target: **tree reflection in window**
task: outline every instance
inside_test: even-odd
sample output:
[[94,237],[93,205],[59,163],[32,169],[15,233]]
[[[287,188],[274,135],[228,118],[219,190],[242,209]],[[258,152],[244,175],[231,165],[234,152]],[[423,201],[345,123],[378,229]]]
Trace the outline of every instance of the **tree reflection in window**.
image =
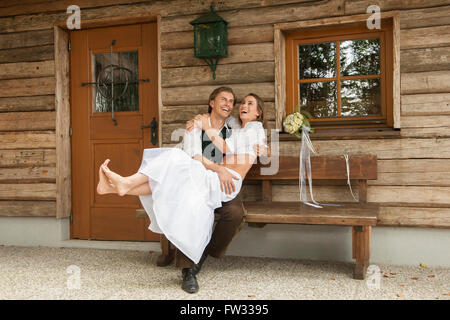
[[340,41],[340,68],[342,77],[343,76],[375,75],[380,74],[380,46],[379,39],[375,38],[376,39],[365,39],[346,41]]
[[[299,101],[314,118],[331,118],[381,116],[381,88],[380,41],[377,37],[373,39],[361,39],[298,45],[299,59]],[[336,61],[339,55],[339,69]]]

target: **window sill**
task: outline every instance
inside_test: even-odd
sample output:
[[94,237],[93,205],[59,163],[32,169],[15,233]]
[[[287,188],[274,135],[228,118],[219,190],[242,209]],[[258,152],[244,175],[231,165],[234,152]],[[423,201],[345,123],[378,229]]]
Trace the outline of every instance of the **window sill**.
[[[310,140],[348,140],[371,139],[396,139],[401,138],[401,131],[396,129],[388,128],[369,128],[365,129],[328,129],[316,130],[316,132],[310,134]],[[294,136],[287,133],[281,132],[279,135],[279,141],[298,141],[301,140]]]

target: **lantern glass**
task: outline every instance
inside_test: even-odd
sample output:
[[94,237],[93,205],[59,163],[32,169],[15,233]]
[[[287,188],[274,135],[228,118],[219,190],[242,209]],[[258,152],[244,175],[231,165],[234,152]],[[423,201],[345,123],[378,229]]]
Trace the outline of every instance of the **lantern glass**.
[[199,58],[223,57],[227,57],[227,28],[224,22],[219,21],[214,23],[200,24],[196,25],[194,30],[195,34],[195,56]]

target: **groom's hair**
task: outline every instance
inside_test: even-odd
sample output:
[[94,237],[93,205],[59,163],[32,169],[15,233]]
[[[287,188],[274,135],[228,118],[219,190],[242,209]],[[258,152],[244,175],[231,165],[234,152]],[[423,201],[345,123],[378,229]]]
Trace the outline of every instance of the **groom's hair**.
[[235,105],[236,101],[236,97],[232,89],[229,87],[222,86],[215,89],[210,95],[208,102],[208,113],[211,113],[212,109],[212,108],[209,104],[210,102],[216,98],[219,93],[223,92],[227,92],[232,94],[234,99],[233,106]]

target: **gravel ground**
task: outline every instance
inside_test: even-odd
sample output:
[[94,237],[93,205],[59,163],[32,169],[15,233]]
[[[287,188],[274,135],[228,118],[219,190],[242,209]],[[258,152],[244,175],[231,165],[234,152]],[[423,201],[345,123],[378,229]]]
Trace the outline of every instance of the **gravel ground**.
[[374,281],[352,279],[353,264],[349,263],[227,256],[220,259],[208,258],[198,276],[200,291],[196,294],[187,294],[181,288],[181,271],[173,265],[162,268],[155,266],[159,252],[148,253],[143,251],[34,247],[0,246],[0,299],[48,299],[52,300],[69,299],[115,299],[200,299],[247,299],[251,300],[266,299],[308,300],[315,299],[337,299],[341,300],[364,299],[450,300],[450,269],[422,265],[408,266],[378,265],[371,267],[380,271],[373,274]]

